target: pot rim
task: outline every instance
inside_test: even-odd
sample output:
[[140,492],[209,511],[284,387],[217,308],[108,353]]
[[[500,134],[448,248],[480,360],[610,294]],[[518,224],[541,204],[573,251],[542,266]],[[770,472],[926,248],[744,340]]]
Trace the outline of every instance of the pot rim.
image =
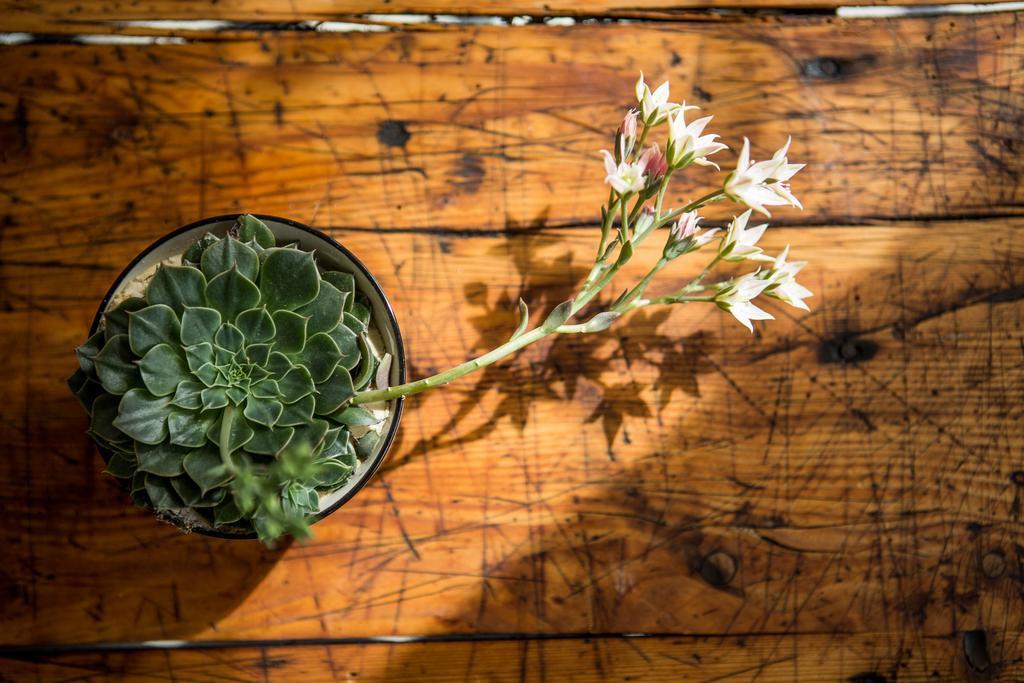
[[[406,362],[404,345],[399,324],[391,304],[381,286],[370,270],[348,249],[326,233],[294,220],[261,213],[235,213],[208,217],[178,228],[164,235],[139,252],[120,273],[101,300],[89,330],[90,337],[98,331],[100,323],[110,301],[133,268],[145,257],[171,239],[210,224],[234,220],[243,215],[250,215],[260,219],[282,223],[306,232],[324,241],[348,259],[364,276],[379,297],[386,313],[387,322],[394,332],[395,342],[395,360],[398,371],[398,381],[403,384],[406,379]],[[380,448],[370,462],[364,463],[361,481],[329,507],[318,512],[311,522],[315,524],[338,510],[356,495],[372,478],[383,462],[397,434],[404,406],[404,396],[393,400],[391,425],[382,439]],[[205,536],[235,540],[257,539],[255,532],[243,533],[233,533],[210,528],[195,527],[190,531]]]

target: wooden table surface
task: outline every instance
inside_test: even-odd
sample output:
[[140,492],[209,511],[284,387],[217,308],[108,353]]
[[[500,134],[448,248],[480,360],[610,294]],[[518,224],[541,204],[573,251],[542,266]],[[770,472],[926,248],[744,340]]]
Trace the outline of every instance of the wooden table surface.
[[[0,680],[148,680],[915,681],[1024,679],[1024,542],[1020,507],[1024,488],[1024,160],[1024,60],[1019,13],[930,14],[896,18],[840,18],[830,0],[729,0],[713,12],[703,0],[553,1],[343,0],[99,1],[2,0],[0,9],[0,244],[0,348],[4,349],[0,465]],[[399,439],[383,470],[355,500],[315,528],[316,540],[269,551],[256,544],[183,535],[128,505],[84,433],[86,418],[64,384],[99,298],[129,258],[168,230],[206,216],[245,210],[290,217],[327,231],[369,264],[395,305],[415,376],[442,369],[503,340],[513,327],[517,296],[539,311],[565,298],[585,271],[604,194],[597,154],[627,104],[638,69],[716,116],[714,129],[734,144],[748,134],[761,157],[793,135],[791,159],[809,164],[793,183],[807,210],[778,210],[764,241],[772,252],[792,241],[814,295],[811,312],[772,307],[779,320],[752,336],[727,316],[700,306],[640,313],[605,335],[546,343],[472,378],[408,401]],[[664,286],[687,281],[691,265],[667,271]],[[627,270],[638,275],[653,253],[645,249]],[[691,175],[673,201],[700,190]]]

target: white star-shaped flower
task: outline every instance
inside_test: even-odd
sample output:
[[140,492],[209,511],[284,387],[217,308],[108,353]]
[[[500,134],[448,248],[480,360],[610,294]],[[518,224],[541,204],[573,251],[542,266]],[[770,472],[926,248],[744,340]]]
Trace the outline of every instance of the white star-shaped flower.
[[721,288],[715,298],[715,303],[721,308],[729,312],[743,325],[753,332],[752,320],[771,320],[775,317],[753,304],[752,300],[762,293],[772,282],[758,277],[758,272],[743,276],[727,283]]
[[775,298],[795,307],[805,310],[810,310],[804,299],[813,296],[813,292],[795,281],[796,275],[808,263],[804,261],[786,262],[790,248],[788,244],[781,254],[775,259],[772,267],[768,272],[766,279],[769,281],[770,285],[764,292],[766,296]]
[[645,181],[643,163],[637,162],[632,164],[625,161],[616,164],[614,157],[606,150],[600,150],[603,157],[606,174],[605,181],[620,195],[632,194],[641,191],[645,186]]
[[669,95],[669,84],[666,80],[652,92],[644,81],[643,73],[641,72],[635,86],[635,94],[640,107],[642,120],[649,126],[657,125],[665,121],[669,114],[679,109],[680,105],[668,101]]
[[787,140],[786,145],[775,152],[771,159],[763,162],[754,162],[750,159],[749,140],[744,137],[744,143],[735,170],[727,176],[723,188],[727,196],[734,201],[740,202],[766,215],[771,216],[765,206],[791,205],[802,209],[802,205],[791,192],[787,183],[805,165],[801,164],[789,164],[786,156],[791,140]]
[[704,117],[687,124],[685,120],[685,110],[697,108],[684,105],[674,114],[669,116],[669,130],[668,161],[673,168],[679,168],[692,162],[701,165],[719,168],[717,164],[705,158],[728,147],[724,143],[716,142],[717,134],[701,135],[713,116]]
[[768,226],[766,223],[749,228],[746,227],[753,212],[749,209],[733,219],[721,244],[719,253],[722,260],[737,262],[747,259],[762,260],[771,260],[770,257],[762,255],[763,250],[756,246],[757,241],[761,238]]

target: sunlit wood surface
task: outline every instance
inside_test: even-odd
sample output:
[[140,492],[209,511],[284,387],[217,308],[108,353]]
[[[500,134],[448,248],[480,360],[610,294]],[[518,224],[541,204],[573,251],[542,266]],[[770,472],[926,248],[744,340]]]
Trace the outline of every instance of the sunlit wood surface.
[[[848,681],[1021,680],[1024,675],[1021,496],[1024,492],[1024,223],[1021,192],[1024,85],[1017,13],[862,21],[789,11],[677,18],[647,15],[605,24],[480,26],[427,21],[378,32],[317,33],[280,25],[134,30],[180,40],[155,44],[81,44],[78,14],[102,21],[183,16],[259,21],[281,2],[166,3],[2,3],[0,31],[46,31],[45,39],[0,48],[0,348],[4,349],[0,474],[0,680],[250,680]],[[86,419],[63,383],[101,295],[129,259],[168,230],[202,217],[245,210],[295,218],[333,234],[374,270],[397,310],[414,375],[434,372],[502,342],[514,328],[518,296],[539,312],[568,297],[592,260],[602,188],[599,150],[628,102],[639,69],[716,116],[713,128],[736,146],[748,135],[761,159],[793,134],[792,159],[809,163],[793,184],[807,210],[778,210],[764,245],[812,262],[801,277],[815,292],[810,313],[774,305],[777,320],[751,335],[720,311],[700,306],[642,311],[600,336],[558,339],[444,389],[409,400],[400,436],[381,474],[347,506],[316,527],[315,541],[277,548],[184,535],[129,506],[84,434]],[[326,3],[296,2],[268,20],[326,19]],[[438,2],[380,9],[348,1],[337,12],[458,11]],[[674,203],[702,192],[715,176],[694,172],[676,189]],[[682,261],[664,273],[663,288],[684,284],[701,264]],[[623,273],[640,277],[657,254],[652,244]],[[607,2],[581,11],[580,15],[622,15]],[[545,14],[528,1],[514,12]]]

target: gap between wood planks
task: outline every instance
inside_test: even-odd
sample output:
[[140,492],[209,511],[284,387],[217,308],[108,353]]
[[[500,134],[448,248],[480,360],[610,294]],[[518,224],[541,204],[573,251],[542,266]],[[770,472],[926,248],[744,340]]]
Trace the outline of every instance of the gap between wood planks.
[[[529,15],[415,14],[366,14],[344,17],[351,20],[314,20],[268,23],[213,19],[177,20],[168,19],[103,21],[94,23],[109,28],[158,30],[188,34],[234,31],[299,31],[335,33],[382,32],[398,31],[418,27],[467,26],[519,27],[534,25],[557,27],[593,24],[628,24],[670,22],[702,16],[715,18],[769,16],[833,16],[846,19],[874,19],[965,15],[1024,11],[1024,2],[996,2],[992,3],[961,3],[909,6],[841,6],[834,8],[800,8],[772,7],[687,9],[681,16],[631,18],[579,15],[533,16]],[[7,45],[66,43],[88,45],[170,45],[197,42],[198,37],[185,35],[145,35],[93,33],[55,34],[20,32],[0,32],[0,46]]]
[[[851,631],[813,630],[809,631],[769,631],[722,633],[643,633],[603,632],[539,633],[518,632],[502,633],[463,633],[434,635],[259,639],[248,640],[161,640],[134,642],[127,641],[65,644],[0,646],[0,659],[15,659],[27,657],[84,653],[184,650],[242,649],[368,645],[422,644],[464,642],[497,642],[652,639],[673,640],[702,640],[713,638],[824,636],[855,636],[863,634]],[[960,634],[922,636],[927,640],[948,640]]]

